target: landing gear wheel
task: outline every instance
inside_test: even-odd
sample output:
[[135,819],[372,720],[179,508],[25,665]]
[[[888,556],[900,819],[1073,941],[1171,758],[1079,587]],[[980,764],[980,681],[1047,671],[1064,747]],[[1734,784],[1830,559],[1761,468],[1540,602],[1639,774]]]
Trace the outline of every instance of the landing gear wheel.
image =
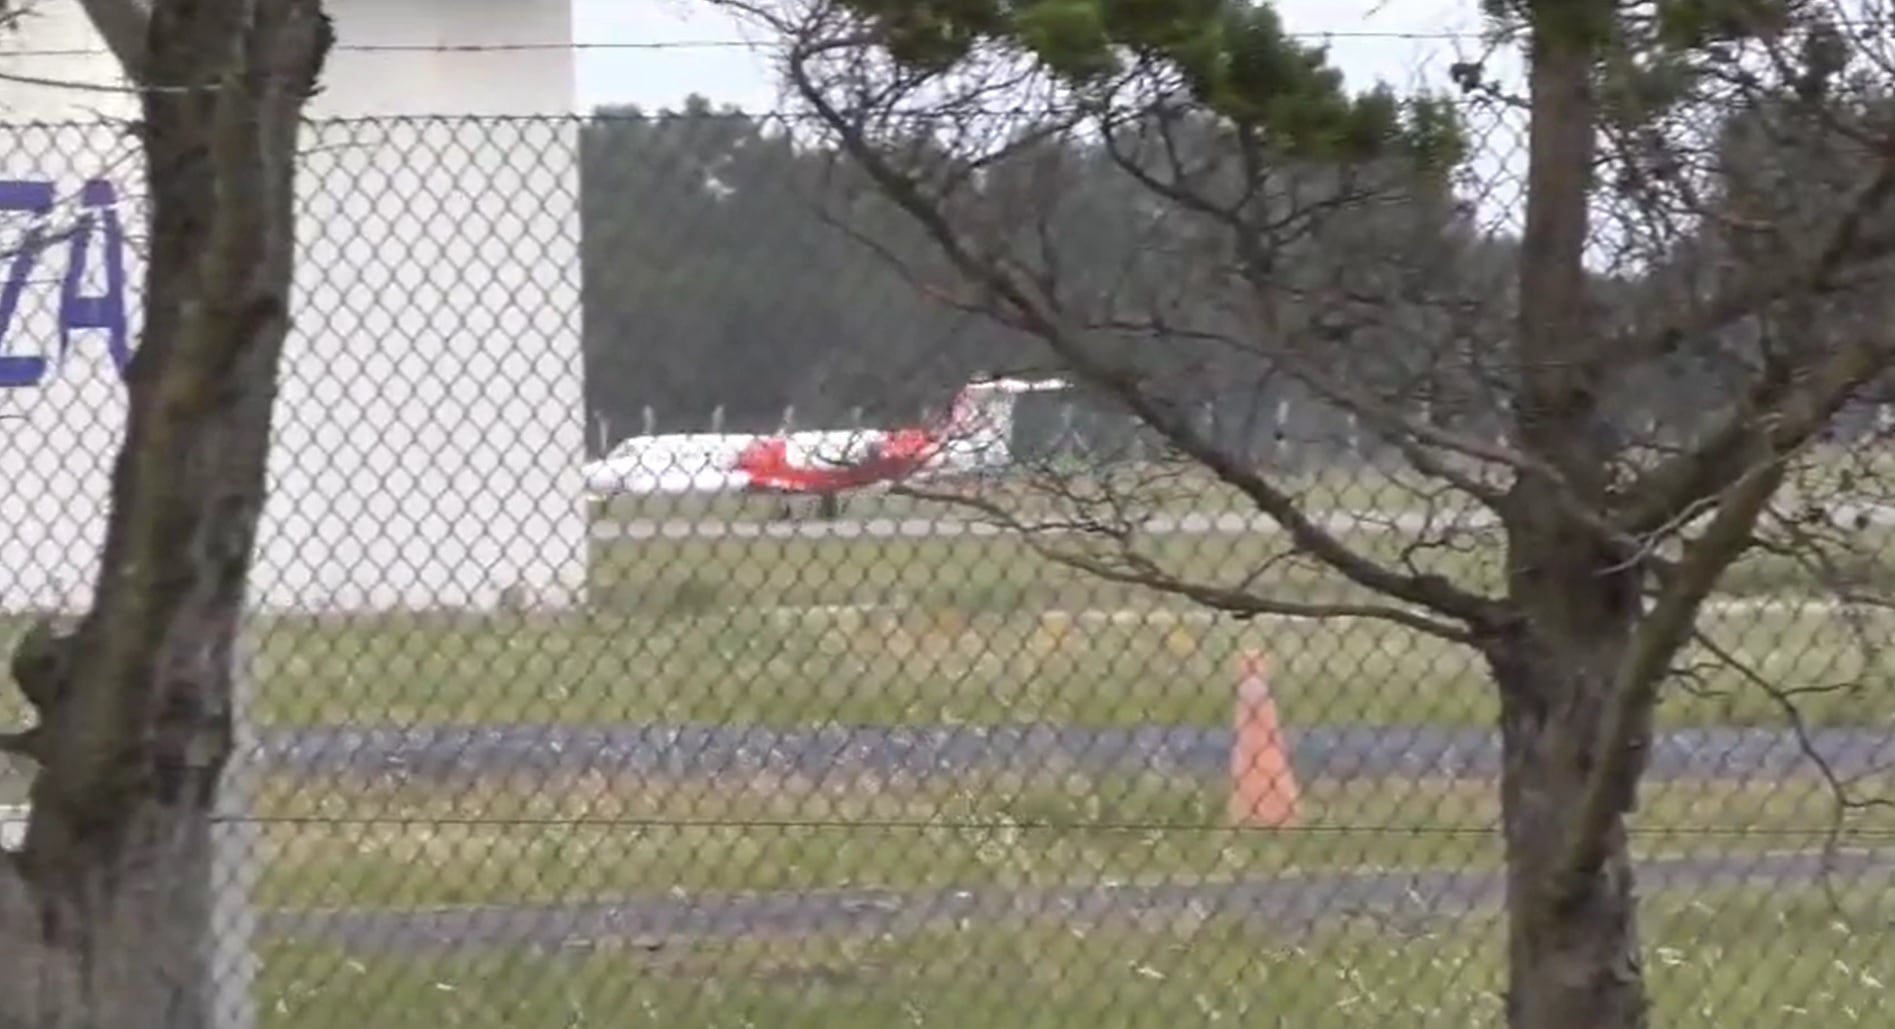
[[822,494],[818,502],[818,513],[820,518],[832,521],[838,519],[841,513],[841,499],[835,494]]

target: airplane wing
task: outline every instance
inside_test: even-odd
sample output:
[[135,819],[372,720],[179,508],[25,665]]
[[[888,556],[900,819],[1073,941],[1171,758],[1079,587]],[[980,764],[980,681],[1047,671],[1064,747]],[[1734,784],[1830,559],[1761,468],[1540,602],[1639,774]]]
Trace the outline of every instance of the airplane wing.
[[791,458],[788,441],[780,439],[758,441],[739,458],[738,468],[750,477],[749,489],[759,492],[825,494],[862,489],[906,476],[932,456],[933,442],[926,434],[904,430],[880,435],[847,462],[827,461],[805,463]]

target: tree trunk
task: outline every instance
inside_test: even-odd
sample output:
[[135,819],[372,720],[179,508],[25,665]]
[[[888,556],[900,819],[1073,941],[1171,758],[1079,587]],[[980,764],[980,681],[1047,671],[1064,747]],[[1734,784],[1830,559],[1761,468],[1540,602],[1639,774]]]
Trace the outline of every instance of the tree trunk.
[[[1644,1029],[1647,1015],[1625,824],[1649,742],[1650,703],[1635,706],[1628,724],[1605,730],[1640,613],[1643,570],[1635,553],[1612,543],[1584,513],[1606,511],[1612,446],[1599,405],[1604,365],[1587,357],[1595,328],[1584,265],[1599,108],[1592,68],[1613,19],[1611,4],[1534,5],[1528,75],[1531,110],[1526,217],[1521,248],[1514,435],[1536,466],[1522,469],[1503,505],[1509,569],[1508,608],[1520,616],[1483,647],[1502,700],[1502,805],[1508,867],[1508,1025],[1515,1029]],[[1606,786],[1611,815],[1581,835],[1602,746],[1623,744],[1639,751]]]
[[203,1027],[210,1019],[211,816],[219,777],[232,750],[232,663],[265,483],[277,363],[286,336],[294,245],[294,179],[299,121],[331,39],[318,0],[157,0],[142,34],[109,29],[90,0],[87,7],[144,90],[142,125],[150,207],[144,329],[128,374],[129,416],[113,475],[113,499],[94,606],[69,636],[36,626],[15,654],[14,677],[38,715],[38,726],[8,743],[38,763],[25,847],[0,869],[0,1027]]
[[1630,614],[1616,612],[1608,601],[1609,586],[1603,586],[1590,597],[1563,594],[1566,629],[1588,621],[1594,630],[1584,635],[1547,629],[1545,621],[1487,646],[1487,659],[1502,699],[1503,766],[1501,788],[1508,889],[1508,1024],[1511,1029],[1637,1029],[1648,1026],[1647,999],[1640,960],[1634,880],[1624,817],[1635,808],[1636,785],[1650,741],[1650,710],[1643,710],[1623,744],[1638,751],[1628,776],[1613,784],[1615,814],[1601,842],[1598,866],[1576,858],[1573,835],[1601,746],[1598,729],[1611,696],[1614,670],[1629,643]]

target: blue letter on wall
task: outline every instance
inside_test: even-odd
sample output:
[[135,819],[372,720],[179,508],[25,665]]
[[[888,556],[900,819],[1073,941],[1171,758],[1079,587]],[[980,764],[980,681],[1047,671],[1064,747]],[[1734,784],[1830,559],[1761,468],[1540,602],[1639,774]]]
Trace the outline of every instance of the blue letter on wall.
[[[68,242],[69,258],[58,310],[60,360],[68,356],[74,330],[106,330],[108,351],[122,376],[129,362],[130,354],[124,292],[124,235],[116,207],[116,193],[109,181],[91,180],[82,186],[80,215],[63,238]],[[55,207],[55,190],[52,182],[0,181],[0,212],[29,214],[35,221],[19,241],[9,263],[4,285],[0,287],[0,388],[37,386],[44,379],[48,367],[44,354],[12,354],[6,343],[22,298],[40,258],[49,246],[45,220]],[[97,231],[105,281],[103,294],[91,296],[82,295],[88,250]]]

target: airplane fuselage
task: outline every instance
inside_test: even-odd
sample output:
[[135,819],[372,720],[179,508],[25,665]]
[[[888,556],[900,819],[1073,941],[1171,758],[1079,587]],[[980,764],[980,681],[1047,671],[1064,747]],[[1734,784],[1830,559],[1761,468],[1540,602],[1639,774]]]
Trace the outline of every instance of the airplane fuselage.
[[833,509],[837,495],[887,487],[898,481],[987,470],[1009,464],[1012,409],[1017,393],[1064,386],[1058,383],[1025,383],[1002,381],[966,387],[958,393],[946,419],[938,425],[891,430],[863,429],[801,431],[776,435],[704,433],[671,434],[629,438],[604,457],[584,466],[584,488],[594,498],[711,493],[811,495],[823,498],[824,511]]
[[756,434],[672,434],[633,438],[585,469],[585,489],[595,497],[733,492],[802,492],[790,484],[779,490],[773,483],[778,477],[786,484],[796,481],[794,472],[805,471],[813,484],[873,458],[874,447],[888,434],[873,430],[819,430],[772,436]]

